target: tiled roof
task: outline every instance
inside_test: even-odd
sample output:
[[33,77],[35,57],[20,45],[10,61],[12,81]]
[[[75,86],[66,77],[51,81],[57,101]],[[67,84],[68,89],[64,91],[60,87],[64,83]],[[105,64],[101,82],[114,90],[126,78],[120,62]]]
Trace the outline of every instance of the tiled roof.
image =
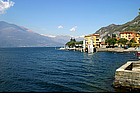
[[136,32],[132,31],[126,31],[124,32],[120,32],[120,34],[136,34]]
[[90,34],[88,35],[84,36],[86,37],[97,36],[101,36],[98,34]]

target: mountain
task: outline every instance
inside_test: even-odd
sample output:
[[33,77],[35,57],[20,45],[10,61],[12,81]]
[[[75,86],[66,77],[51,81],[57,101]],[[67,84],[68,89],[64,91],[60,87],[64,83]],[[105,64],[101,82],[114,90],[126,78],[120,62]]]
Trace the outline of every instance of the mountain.
[[139,15],[134,19],[133,20],[121,25],[118,25],[112,24],[106,27],[103,27],[97,31],[96,32],[98,35],[99,33],[102,39],[106,38],[109,33],[110,35],[113,34],[119,34],[120,32],[127,31],[134,31],[139,32],[140,30],[140,15]]
[[45,46],[60,46],[63,44],[61,43],[60,43],[56,41],[49,37],[43,36],[28,29],[24,27],[18,26],[14,24],[10,24],[6,22],[2,21],[0,21],[0,47],[13,47],[32,46],[36,47],[36,46],[40,47]]
[[70,40],[71,36],[65,35],[57,35],[57,36],[53,38],[55,40],[64,44],[65,44]]
[[52,38],[52,40],[63,44],[63,45],[67,43],[69,41],[70,41],[71,38],[75,38],[77,42],[78,41],[82,41],[84,38],[84,36],[72,37],[74,36],[66,35],[59,35],[55,36],[51,35],[43,35],[51,38]]
[[[14,24],[12,24],[2,21],[0,21],[0,47],[19,47],[26,46],[24,47],[33,46],[54,46],[61,46],[65,44],[69,41],[72,36],[66,35],[51,36],[49,35],[42,35],[32,31],[24,27],[19,26]],[[121,25],[112,24],[106,27],[103,27],[94,33],[99,34],[100,34],[101,38],[104,39],[106,38],[108,34],[118,34],[123,31],[133,31],[140,32],[140,15],[139,15],[134,19],[133,20]],[[75,37],[76,41],[80,41],[83,40],[83,37]]]

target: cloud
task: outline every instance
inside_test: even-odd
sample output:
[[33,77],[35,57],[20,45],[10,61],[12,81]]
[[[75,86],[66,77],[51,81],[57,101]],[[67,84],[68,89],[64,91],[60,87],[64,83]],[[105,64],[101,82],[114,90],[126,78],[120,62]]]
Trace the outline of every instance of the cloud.
[[58,29],[63,29],[64,28],[61,24],[59,27],[58,25]]
[[6,10],[13,6],[14,6],[15,3],[12,1],[8,0],[6,1],[0,0],[0,14],[4,14]]
[[75,32],[77,27],[78,26],[75,26],[69,30],[72,32]]

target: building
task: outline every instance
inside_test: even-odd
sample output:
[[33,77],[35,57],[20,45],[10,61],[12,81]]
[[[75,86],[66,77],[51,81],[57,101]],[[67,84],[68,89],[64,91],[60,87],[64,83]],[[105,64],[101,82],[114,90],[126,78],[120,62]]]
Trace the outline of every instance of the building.
[[133,39],[137,42],[135,43],[140,43],[140,34],[136,32],[128,31],[124,32],[121,32],[120,34],[120,38],[124,38],[128,40],[129,42],[132,38]]
[[99,34],[89,34],[91,35],[87,35],[84,37],[83,46],[83,51],[90,53],[94,52],[95,48],[99,48],[100,46],[101,41],[100,36]]
[[139,45],[140,43],[140,33],[137,33],[136,37],[136,41]]

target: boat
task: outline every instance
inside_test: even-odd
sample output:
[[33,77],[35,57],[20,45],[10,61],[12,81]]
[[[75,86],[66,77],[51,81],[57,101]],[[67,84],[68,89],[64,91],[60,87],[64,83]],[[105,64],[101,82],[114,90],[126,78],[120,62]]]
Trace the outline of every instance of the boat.
[[137,52],[137,56],[140,60],[140,51]]
[[136,50],[137,56],[139,60],[140,58],[140,48],[139,46]]

